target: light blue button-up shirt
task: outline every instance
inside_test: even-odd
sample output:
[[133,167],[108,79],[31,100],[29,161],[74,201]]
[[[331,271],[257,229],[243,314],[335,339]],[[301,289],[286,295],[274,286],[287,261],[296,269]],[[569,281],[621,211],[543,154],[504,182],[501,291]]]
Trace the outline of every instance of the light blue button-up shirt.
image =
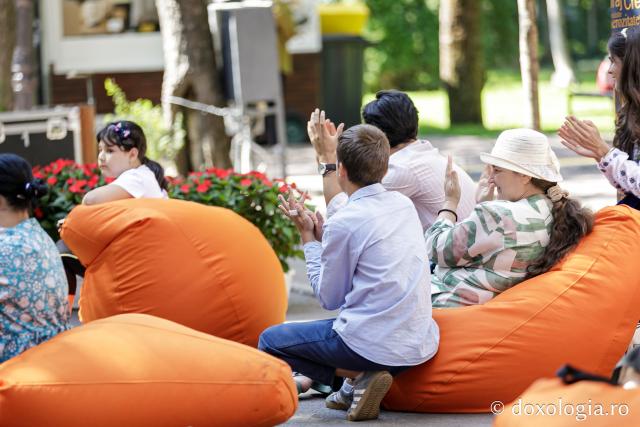
[[322,242],[310,242],[304,245],[308,277],[315,294],[324,308],[330,310],[341,309],[332,327],[350,348],[363,357],[376,363],[391,366],[417,365],[429,359],[436,353],[439,341],[439,330],[432,318],[430,291],[430,277],[421,224],[411,200],[397,192],[386,191],[380,183],[360,188],[353,193],[344,207],[328,218],[325,224]]

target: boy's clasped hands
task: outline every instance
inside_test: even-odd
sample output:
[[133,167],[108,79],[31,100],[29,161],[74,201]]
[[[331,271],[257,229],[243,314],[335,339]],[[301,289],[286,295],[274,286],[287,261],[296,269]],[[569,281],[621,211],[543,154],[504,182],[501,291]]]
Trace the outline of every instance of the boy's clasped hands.
[[281,203],[278,207],[281,212],[292,221],[298,230],[301,236],[303,244],[316,240],[322,242],[324,219],[320,212],[312,212],[304,206],[305,194],[301,195],[299,199],[290,191],[287,199],[283,195],[279,195],[279,199]]

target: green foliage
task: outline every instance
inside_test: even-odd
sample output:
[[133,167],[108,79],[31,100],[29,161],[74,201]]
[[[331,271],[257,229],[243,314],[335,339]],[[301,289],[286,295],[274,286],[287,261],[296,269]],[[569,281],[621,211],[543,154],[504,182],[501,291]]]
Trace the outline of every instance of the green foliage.
[[[365,51],[365,82],[367,90],[373,92],[385,88],[395,88],[403,90],[432,90],[439,86],[439,22],[438,13],[441,0],[364,0],[371,12],[365,37],[374,44]],[[517,2],[513,0],[477,0],[482,2],[481,34],[486,69],[510,68],[516,70],[519,66],[519,30]],[[565,13],[567,34],[572,56],[576,58],[600,57],[605,53],[610,23],[608,9],[608,2],[595,0],[561,0]],[[541,58],[550,60],[548,48],[548,26],[546,16],[545,0],[538,0],[538,20]],[[596,46],[590,46],[588,40],[590,32],[596,36]],[[589,12],[596,15],[595,27],[589,23]]]
[[490,69],[505,67],[510,67],[517,68],[519,65],[519,27],[517,2],[512,0],[484,0],[482,6],[482,36],[485,64],[485,68]]
[[185,132],[183,128],[183,119],[181,114],[177,114],[173,123],[169,126],[164,118],[161,105],[154,105],[150,100],[140,99],[133,101],[127,100],[125,93],[113,79],[105,79],[105,92],[111,96],[115,106],[114,115],[105,115],[105,123],[118,119],[133,121],[140,125],[144,131],[147,139],[147,157],[157,160],[173,160],[179,150],[183,146],[185,138]]
[[212,168],[202,172],[192,172],[186,179],[178,178],[170,179],[169,196],[173,198],[192,201],[208,205],[225,207],[234,211],[256,225],[267,239],[277,255],[285,272],[289,271],[288,259],[292,257],[304,258],[303,253],[299,247],[299,235],[293,223],[278,211],[278,195],[297,190],[295,184],[287,185],[283,180],[276,180],[272,182],[263,174],[255,171],[247,174],[237,174],[230,170]]
[[[503,129],[522,127],[526,116],[525,107],[525,100],[522,94],[522,86],[519,71],[511,69],[502,70],[489,70],[487,74],[488,79],[482,91],[483,120],[484,126],[470,125],[450,125],[447,96],[445,90],[413,92],[409,93],[420,114],[419,134],[428,138],[438,135],[471,135],[495,138]],[[540,98],[541,124],[544,132],[555,133],[568,113],[567,90],[558,88],[551,84],[550,78],[553,70],[549,68],[542,68],[540,72],[539,92]],[[611,134],[614,126],[614,107],[611,99],[604,97],[575,97],[572,103],[573,113],[579,118],[592,120],[604,134]],[[583,65],[580,61],[577,65],[579,80],[584,82],[581,86],[581,91],[596,92],[593,67],[589,71],[579,72]],[[373,99],[373,94],[368,94],[363,97],[363,103]]]
[[421,0],[365,0],[371,12],[366,36],[374,45],[365,51],[366,68],[365,81],[368,88],[373,91],[383,88],[395,88],[405,90],[413,90],[437,87],[439,79],[438,74],[438,11],[437,2]]

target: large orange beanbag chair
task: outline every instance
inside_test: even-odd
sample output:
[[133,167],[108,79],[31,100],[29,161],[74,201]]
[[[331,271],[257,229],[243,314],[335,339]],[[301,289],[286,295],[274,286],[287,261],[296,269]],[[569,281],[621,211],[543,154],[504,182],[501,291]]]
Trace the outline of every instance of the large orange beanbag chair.
[[499,414],[495,419],[494,427],[565,427],[576,426],[599,427],[636,427],[640,425],[640,389],[625,390],[608,384],[584,381],[564,386],[559,379],[543,379],[536,382],[518,399],[504,407],[500,405],[495,408]]
[[553,377],[558,368],[567,363],[586,371],[608,376],[629,343],[640,315],[640,213],[625,206],[602,209],[597,215],[593,232],[583,240],[575,250],[549,272],[524,282],[505,292],[484,305],[434,310],[434,317],[440,328],[441,338],[439,350],[434,358],[397,376],[384,401],[384,407],[393,410],[428,412],[489,412],[492,401],[511,402],[537,378]]
[[149,426],[159,427],[194,426],[272,426],[283,422],[292,416],[297,408],[297,394],[290,369],[286,363],[250,347],[208,335],[160,318],[138,314],[126,314],[95,321],[63,333],[0,365],[0,425],[15,427],[48,426],[52,427]]
[[250,345],[256,346],[261,332],[267,327],[284,322],[287,303],[283,271],[275,253],[257,227],[230,210],[177,200],[130,199],[94,206],[78,206],[68,215],[61,232],[63,240],[87,268],[79,304],[81,321],[86,322],[122,313],[144,313],[158,316],[213,335]]

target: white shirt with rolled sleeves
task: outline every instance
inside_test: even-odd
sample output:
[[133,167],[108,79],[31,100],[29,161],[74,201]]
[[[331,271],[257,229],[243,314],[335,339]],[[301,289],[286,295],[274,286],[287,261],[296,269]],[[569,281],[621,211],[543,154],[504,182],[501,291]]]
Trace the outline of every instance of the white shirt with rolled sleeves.
[[314,292],[323,307],[330,310],[340,309],[333,327],[349,348],[368,360],[387,366],[409,366],[419,364],[433,357],[439,345],[439,329],[433,319],[430,294],[430,276],[420,222],[412,202],[400,193],[388,191],[379,183],[359,189],[353,193],[343,208],[328,218],[325,224],[322,242],[310,242],[304,245],[308,277]]
[[[438,149],[434,148],[431,143],[425,140],[419,140],[401,149],[390,156],[388,171],[382,181],[382,185],[388,190],[400,192],[411,199],[418,213],[423,233],[436,221],[437,216],[445,201],[444,190],[444,182],[447,163],[447,158],[440,154]],[[457,171],[461,188],[461,197],[457,209],[457,215],[459,219],[467,218],[472,212],[476,205],[475,196],[476,185],[465,171],[454,165],[454,169]],[[327,213],[332,214],[346,204],[348,198],[345,193],[338,193],[327,208]]]
[[164,199],[168,198],[167,192],[160,187],[154,174],[147,166],[143,164],[139,167],[127,170],[118,176],[112,183],[112,185],[117,185],[128,193],[134,198],[157,198]]

